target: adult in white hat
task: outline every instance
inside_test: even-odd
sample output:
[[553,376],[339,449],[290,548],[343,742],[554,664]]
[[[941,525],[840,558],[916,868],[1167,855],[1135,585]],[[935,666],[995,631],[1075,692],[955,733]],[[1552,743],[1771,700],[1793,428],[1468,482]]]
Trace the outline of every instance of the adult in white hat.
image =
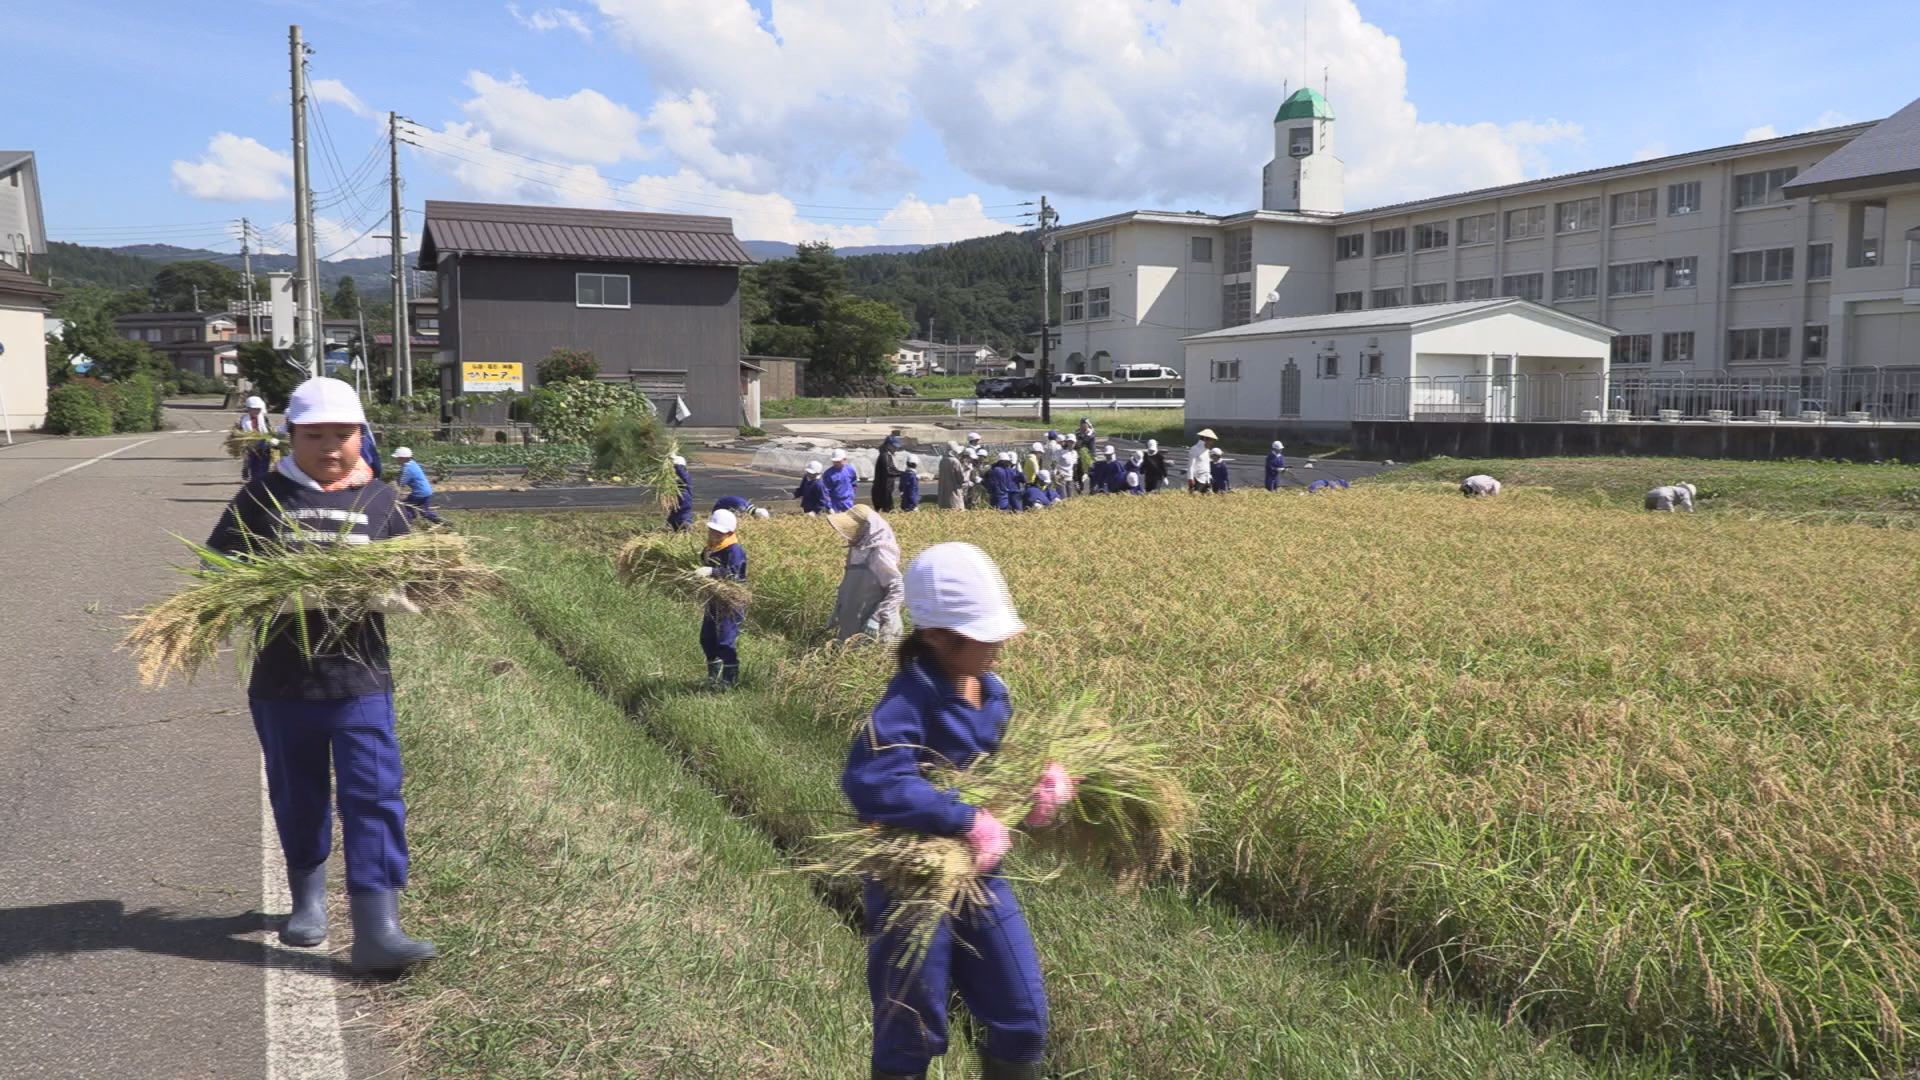
[[1497,496],[1501,490],[1501,483],[1489,474],[1474,474],[1464,479],[1459,486],[1461,494],[1468,497],[1486,497]]
[[[242,457],[242,481],[246,483],[266,475],[272,466],[273,449],[279,445],[278,440],[270,437],[266,440],[249,443]],[[264,400],[258,396],[250,396],[245,399],[244,406],[235,424],[236,431],[272,436],[272,428]]]
[[[328,937],[326,864],[333,844],[329,805],[337,788],[353,934],[351,964],[360,971],[397,971],[436,955],[433,944],[406,936],[397,922],[397,896],[409,873],[399,751],[394,724],[392,679],[383,613],[410,609],[403,595],[369,597],[372,613],[344,623],[339,612],[296,608],[274,618],[261,632],[262,643],[249,676],[248,701],[265,762],[269,797],[294,907],[278,936],[288,945],[315,946]],[[376,543],[409,531],[396,488],[378,482],[361,452],[366,420],[354,388],[337,380],[315,377],[296,387],[287,409],[290,451],[268,475],[248,485],[229,503],[206,546],[230,556],[256,552],[263,541],[292,545]]]
[[890,645],[902,636],[901,609],[903,590],[900,547],[891,527],[875,508],[858,504],[849,511],[829,515],[827,520],[848,548],[843,577],[837,593],[833,619],[835,638],[842,641],[865,635]]
[[1211,458],[1210,451],[1215,447],[1218,437],[1210,427],[1198,431],[1196,443],[1189,449],[1188,472],[1188,483],[1190,492],[1207,490],[1211,482]]
[[[709,685],[721,688],[732,687],[739,679],[738,635],[744,622],[744,610],[730,607],[717,598],[709,598],[705,606],[700,633],[700,642],[707,661]],[[696,572],[702,577],[745,581],[747,574],[747,557],[737,538],[738,518],[734,512],[726,509],[714,509],[707,519],[707,538],[702,563]]]
[[1053,460],[1048,464],[1053,480],[1051,487],[1057,499],[1066,497],[1073,491],[1072,478],[1078,455],[1075,436],[1068,434],[1060,439],[1053,453]]
[[966,489],[968,482],[968,464],[964,448],[957,442],[949,441],[936,467],[937,495],[937,507],[943,510],[964,510]]
[[824,467],[819,460],[811,460],[806,466],[799,484],[794,493],[794,497],[800,502],[801,513],[809,515],[814,515],[827,512],[828,508],[824,486],[821,479]]
[[397,484],[405,494],[403,498],[403,506],[409,508],[409,512],[437,525],[445,525],[444,521],[434,510],[431,504],[433,489],[430,481],[422,466],[418,464],[410,447],[402,446],[395,449],[392,456],[401,466]]
[[839,512],[851,509],[857,500],[857,472],[850,462],[845,449],[835,448],[830,455],[830,464],[823,474],[822,481],[830,512]]
[[1672,485],[1657,487],[1648,491],[1645,498],[1644,506],[1647,511],[1672,513],[1679,509],[1692,514],[1694,507],[1694,500],[1697,494],[1697,488],[1692,484],[1682,482]]
[[1264,464],[1264,487],[1269,492],[1278,490],[1282,476],[1287,468],[1284,456],[1284,443],[1275,439],[1271,444]]
[[[874,1007],[873,1076],[923,1076],[931,1058],[946,1050],[948,1001],[955,985],[985,1031],[981,1069],[985,1077],[1039,1077],[1047,1033],[1047,1008],[1037,951],[1017,898],[997,867],[1012,842],[1008,824],[926,778],[932,765],[974,760],[996,751],[1012,711],[1009,689],[992,671],[1002,646],[1024,629],[997,566],[976,546],[951,542],[928,547],[907,567],[904,592],[915,628],[899,648],[897,672],[852,745],[841,786],[860,821],[966,841],[989,901],[941,921],[918,965],[899,965],[902,936],[887,925],[893,898],[882,884],[869,882],[864,895],[869,987]],[[1036,786],[1030,824],[1046,824],[1074,797],[1074,782],[1056,765],[1049,766]]]

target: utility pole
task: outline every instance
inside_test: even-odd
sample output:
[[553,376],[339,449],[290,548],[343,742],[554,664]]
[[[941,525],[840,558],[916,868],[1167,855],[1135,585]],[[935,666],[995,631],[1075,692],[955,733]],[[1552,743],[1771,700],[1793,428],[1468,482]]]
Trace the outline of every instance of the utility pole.
[[192,295],[193,311],[198,314],[201,309],[199,291],[199,286],[197,284],[190,286]]
[[366,327],[364,313],[364,302],[356,295],[356,312],[358,320],[357,357],[354,367],[356,391],[364,398],[366,394],[362,389],[362,378],[364,373],[367,388],[371,388],[371,371],[368,355]]
[[299,25],[291,25],[289,34],[291,78],[292,126],[296,245],[296,266],[293,278],[295,317],[293,340],[296,360],[310,378],[320,375],[320,363],[318,285],[312,221],[313,205],[308,166],[305,75],[304,66],[306,51]]
[[253,288],[254,283],[251,271],[250,252],[250,220],[244,216],[241,220],[242,230],[242,249],[244,288],[244,294],[246,306],[248,335],[249,341],[257,341],[259,337],[259,325]]
[[395,367],[393,389],[396,401],[413,393],[410,343],[410,320],[407,308],[407,275],[403,245],[404,238],[398,152],[397,114],[389,112],[390,168],[390,233],[393,287],[393,352]]
[[1047,197],[1042,195],[1038,217],[1043,269],[1042,282],[1043,316],[1041,331],[1041,418],[1043,423],[1051,423],[1051,373],[1050,369],[1051,321],[1051,286],[1050,257],[1052,246],[1050,228],[1052,213]]

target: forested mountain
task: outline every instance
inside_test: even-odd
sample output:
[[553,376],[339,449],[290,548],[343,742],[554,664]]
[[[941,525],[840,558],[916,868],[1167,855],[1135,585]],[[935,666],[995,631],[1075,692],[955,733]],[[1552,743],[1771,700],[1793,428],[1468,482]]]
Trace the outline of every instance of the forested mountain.
[[50,240],[46,254],[35,258],[33,265],[34,274],[44,280],[50,271],[56,287],[90,285],[112,289],[143,288],[149,285],[162,266],[156,261],[116,249],[97,248]]
[[864,255],[844,259],[848,286],[855,294],[892,304],[913,323],[915,336],[926,336],[931,318],[933,338],[942,341],[989,344],[1003,353],[1025,346],[1028,334],[1037,333],[1041,319],[1041,252],[1033,232],[1008,233],[928,248],[913,253]]
[[[58,284],[93,285],[109,288],[141,287],[149,284],[165,264],[187,261],[203,261],[238,270],[244,260],[237,254],[156,244],[98,248],[49,240],[48,253],[35,261],[35,275],[44,277],[43,270],[50,269]],[[352,278],[360,291],[381,296],[390,288],[389,259],[383,256],[320,262],[319,275],[323,289],[331,292],[342,278]],[[295,261],[293,255],[257,253],[251,259],[254,274],[291,270]]]

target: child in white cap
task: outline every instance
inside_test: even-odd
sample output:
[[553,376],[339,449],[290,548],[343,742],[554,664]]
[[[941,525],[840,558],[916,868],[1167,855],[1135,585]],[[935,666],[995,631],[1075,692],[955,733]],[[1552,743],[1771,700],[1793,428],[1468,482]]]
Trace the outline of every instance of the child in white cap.
[[[709,599],[703,614],[700,635],[701,646],[707,662],[709,683],[720,688],[732,687],[739,679],[738,637],[746,612],[724,606],[716,599]],[[716,508],[707,520],[707,537],[702,566],[697,569],[700,576],[745,581],[747,574],[747,556],[737,536],[738,519],[732,511]]]
[[[437,955],[433,944],[406,936],[397,920],[397,893],[407,882],[408,864],[400,755],[394,728],[393,687],[383,613],[341,626],[336,612],[295,609],[259,630],[260,648],[248,682],[249,705],[265,762],[269,800],[287,868],[293,910],[278,936],[289,945],[313,947],[327,938],[326,863],[332,847],[330,803],[338,796],[353,931],[351,965],[358,971],[397,971]],[[276,546],[376,543],[409,532],[395,487],[379,483],[363,456],[365,416],[354,387],[333,378],[313,378],[295,388],[287,410],[290,451],[269,474],[250,481],[225,509],[206,546],[243,559],[266,542]],[[377,611],[409,611],[403,596],[375,597]]]
[[899,508],[901,512],[912,512],[916,510],[920,500],[919,457],[910,453],[905,456],[905,466],[899,477]]
[[1165,485],[1168,471],[1166,458],[1160,450],[1156,439],[1148,439],[1141,468],[1145,492],[1152,494]]
[[823,466],[818,460],[808,462],[799,485],[794,492],[794,497],[800,501],[802,514],[815,515],[827,512],[827,498],[822,480]]
[[836,448],[831,452],[829,465],[823,474],[822,481],[830,512],[840,512],[850,509],[857,500],[857,472],[850,463],[845,450]]
[[1672,513],[1679,509],[1692,514],[1694,507],[1694,499],[1698,490],[1693,484],[1682,482],[1673,485],[1657,487],[1648,491],[1645,498],[1645,507],[1647,511]]
[[[1012,843],[1008,824],[927,780],[927,766],[977,760],[998,750],[1012,714],[1009,690],[992,671],[1003,644],[1024,630],[999,570],[980,548],[950,541],[926,549],[906,568],[905,597],[915,628],[899,647],[896,674],[852,745],[841,786],[860,821],[966,840],[989,902],[942,921],[918,966],[902,965],[900,935],[885,932],[891,898],[884,886],[869,880],[863,897],[874,1030],[872,1074],[877,1079],[923,1077],[932,1059],[948,1051],[948,997],[956,989],[984,1034],[980,1075],[987,1080],[1042,1077],[1049,1012],[1035,946],[1017,898],[997,867]],[[1074,797],[1074,781],[1054,763],[1035,786],[1036,809],[1024,824],[1045,825]]]
[[1277,439],[1270,444],[1270,449],[1265,461],[1264,480],[1265,489],[1270,492],[1278,490],[1282,476],[1287,470],[1284,454],[1284,444]]
[[1032,486],[1040,470],[1046,465],[1045,458],[1047,451],[1044,443],[1037,441],[1032,443],[1029,451],[1023,458],[1021,462],[1021,470],[1024,486]]
[[431,503],[433,488],[423,468],[417,462],[410,447],[403,446],[395,449],[392,457],[402,465],[397,483],[405,493],[402,506],[409,508],[409,512],[425,519],[436,525],[444,525],[445,521],[433,509]]
[[1223,450],[1218,447],[1213,447],[1208,452],[1209,464],[1208,490],[1215,494],[1224,494],[1230,492],[1230,477]]
[[[242,459],[242,474],[243,484],[266,475],[271,468],[273,449],[278,446],[277,438],[249,445]],[[258,396],[250,396],[245,399],[243,410],[235,425],[235,429],[243,432],[271,434],[272,428],[264,400]]]

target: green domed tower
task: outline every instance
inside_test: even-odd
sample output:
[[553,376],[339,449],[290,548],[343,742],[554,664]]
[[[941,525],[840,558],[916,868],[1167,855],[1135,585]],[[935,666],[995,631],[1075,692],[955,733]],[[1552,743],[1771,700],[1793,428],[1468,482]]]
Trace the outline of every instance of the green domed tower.
[[1334,116],[1328,100],[1319,92],[1305,87],[1285,99],[1274,117],[1275,157],[1264,172],[1263,209],[1316,213],[1338,213],[1344,208],[1343,163],[1334,156],[1332,139]]

